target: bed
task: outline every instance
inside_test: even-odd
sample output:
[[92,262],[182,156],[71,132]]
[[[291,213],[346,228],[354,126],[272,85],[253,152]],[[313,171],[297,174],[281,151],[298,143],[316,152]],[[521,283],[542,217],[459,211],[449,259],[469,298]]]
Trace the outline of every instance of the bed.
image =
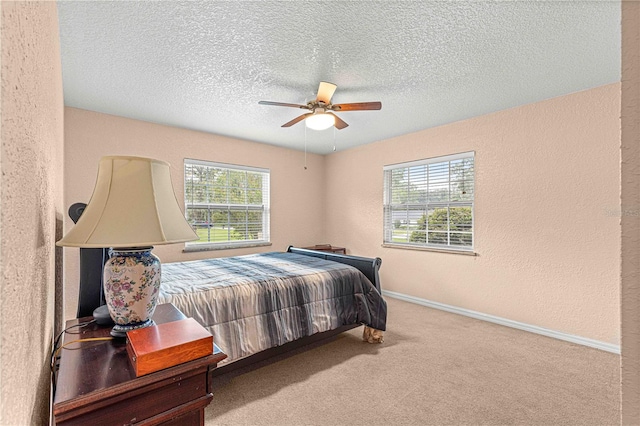
[[[257,255],[249,257],[273,257],[278,262],[291,258],[298,260],[283,277],[277,277],[276,272],[286,268],[275,266],[267,267],[259,262],[257,270],[239,271],[233,279],[223,279],[217,290],[207,292],[203,289],[210,267],[207,263],[223,263],[228,270],[241,257],[211,259],[204,261],[166,263],[162,264],[162,283],[159,303],[171,302],[188,316],[195,318],[213,334],[216,342],[230,357],[214,371],[215,375],[223,374],[288,351],[324,339],[365,324],[365,332],[377,331],[379,336],[372,341],[378,341],[382,331],[386,329],[386,304],[381,295],[379,272],[382,259],[353,256],[289,247],[286,253]],[[80,286],[78,306],[78,317],[90,316],[103,302],[102,289],[102,270],[108,249],[80,249]],[[269,304],[264,294],[260,302],[257,296],[250,296],[243,291],[252,276],[259,277],[251,286],[261,286],[267,289]],[[315,277],[316,284],[304,291],[297,285],[301,280],[301,273]],[[323,274],[338,275],[338,290],[329,288],[327,283],[318,276]],[[284,285],[285,304],[276,301],[277,295],[283,293],[277,284]],[[245,307],[260,306],[263,312],[247,313]],[[246,283],[244,287],[233,288],[227,284],[233,281]],[[285,328],[283,316],[298,322]],[[232,297],[225,300],[219,295],[224,293]],[[255,320],[242,320],[242,314]],[[329,271],[322,270],[329,264]]]
[[220,374],[301,345],[326,338],[363,324],[379,333],[386,329],[386,304],[381,295],[379,272],[381,259],[342,255],[290,247],[284,252],[272,252],[233,257],[162,264],[162,283],[158,303],[172,303],[186,315],[194,318],[214,335],[214,340],[229,357],[215,371]]

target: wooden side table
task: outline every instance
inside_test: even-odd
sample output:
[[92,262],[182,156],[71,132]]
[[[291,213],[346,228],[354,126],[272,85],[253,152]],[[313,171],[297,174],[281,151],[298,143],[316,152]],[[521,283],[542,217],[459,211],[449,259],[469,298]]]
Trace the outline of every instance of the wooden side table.
[[[53,409],[54,418],[56,425],[127,425],[131,424],[152,425],[204,425],[204,409],[212,401],[212,373],[218,363],[227,357],[216,345],[211,355],[143,376],[136,377],[128,357],[124,340],[106,341],[84,342],[70,345],[61,351]],[[80,339],[109,336],[110,327],[100,327],[93,324],[86,327],[69,330],[80,334],[66,333],[64,342]],[[185,315],[171,304],[162,304],[157,306],[153,319],[158,324],[184,319]],[[88,318],[67,321],[66,327],[92,319]]]
[[308,247],[303,247],[301,248],[305,249],[335,253],[342,254],[346,255],[346,249],[342,247],[338,247],[332,246],[329,244],[319,244],[321,245],[317,245]]

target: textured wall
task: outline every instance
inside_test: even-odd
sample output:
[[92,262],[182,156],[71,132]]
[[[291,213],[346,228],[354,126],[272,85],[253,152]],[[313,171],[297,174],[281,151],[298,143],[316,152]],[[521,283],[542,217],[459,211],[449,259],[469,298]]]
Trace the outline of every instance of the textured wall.
[[[381,280],[385,289],[614,344],[619,344],[619,283],[620,233],[617,212],[619,208],[619,120],[620,84],[613,84],[375,143],[328,156],[326,161],[327,193],[326,241],[347,247],[351,254],[382,257]],[[383,165],[467,151],[476,151],[475,256],[386,248],[381,247],[382,234]]]
[[[180,205],[184,208],[184,193],[183,160],[189,158],[267,168],[271,170],[271,246],[229,250],[182,253],[185,244],[176,244],[156,247],[154,251],[163,262],[198,259],[211,257],[232,256],[265,251],[284,251],[289,244],[301,246],[323,242],[324,156],[307,154],[308,169],[304,170],[304,152],[155,124],[72,108],[65,108],[65,207],[77,202],[89,202],[96,179],[98,160],[105,155],[124,155],[145,156],[167,161],[171,164],[171,170],[174,189]],[[78,277],[78,249],[65,248],[65,318],[75,317],[77,307]],[[65,230],[72,226],[72,221],[65,215]]]
[[622,6],[622,86],[621,113],[622,120],[621,157],[621,205],[620,216],[622,231],[621,296],[622,371],[622,425],[640,425],[640,244],[640,3],[633,1],[623,1]]
[[14,425],[47,424],[49,417],[49,358],[54,328],[56,261],[55,257],[56,223],[62,216],[63,100],[56,4],[52,2],[2,2],[2,142],[1,165],[0,262],[2,285],[0,308],[1,343],[0,348],[0,424]]

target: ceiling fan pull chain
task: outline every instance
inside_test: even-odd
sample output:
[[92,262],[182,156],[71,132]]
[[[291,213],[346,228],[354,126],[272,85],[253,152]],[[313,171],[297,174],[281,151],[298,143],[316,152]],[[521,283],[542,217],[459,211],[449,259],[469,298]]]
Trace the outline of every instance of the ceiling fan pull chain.
[[334,125],[333,130],[333,150],[335,153],[336,149],[336,128]]
[[307,170],[307,129],[305,125],[304,136],[305,134],[304,140],[305,138],[304,147],[304,170]]

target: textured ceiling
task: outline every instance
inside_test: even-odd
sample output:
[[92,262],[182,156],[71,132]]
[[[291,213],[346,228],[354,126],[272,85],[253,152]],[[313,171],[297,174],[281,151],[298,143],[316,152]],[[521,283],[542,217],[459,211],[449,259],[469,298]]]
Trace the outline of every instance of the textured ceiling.
[[[65,104],[73,107],[304,150],[305,138],[310,152],[329,153],[335,144],[338,150],[586,89],[620,80],[620,3],[616,1],[357,1],[256,1],[156,2],[128,1],[58,1]],[[306,131],[303,122],[286,129],[279,126],[305,112],[300,109],[257,105],[259,100],[299,103],[313,100],[320,80],[338,84],[333,103],[382,101],[382,110],[337,113],[351,126],[343,130]]]

